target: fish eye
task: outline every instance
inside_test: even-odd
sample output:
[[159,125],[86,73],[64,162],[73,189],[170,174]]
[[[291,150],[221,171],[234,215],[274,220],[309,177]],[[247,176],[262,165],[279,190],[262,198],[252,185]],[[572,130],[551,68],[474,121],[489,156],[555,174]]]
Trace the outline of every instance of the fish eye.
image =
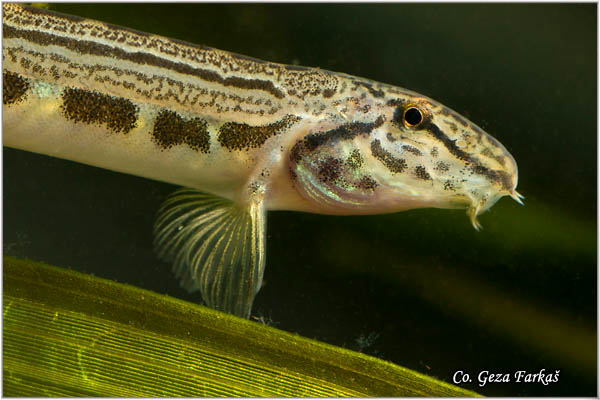
[[421,110],[414,106],[410,106],[404,111],[403,118],[404,123],[409,127],[415,127],[419,125],[423,120],[423,114]]

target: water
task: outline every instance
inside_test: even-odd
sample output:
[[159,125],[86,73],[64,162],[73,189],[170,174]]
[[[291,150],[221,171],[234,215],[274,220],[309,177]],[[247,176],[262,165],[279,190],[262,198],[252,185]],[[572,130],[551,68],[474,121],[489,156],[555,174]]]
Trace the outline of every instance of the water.
[[[254,313],[288,331],[371,354],[449,382],[458,369],[470,374],[474,382],[464,386],[486,395],[589,396],[596,395],[596,240],[596,86],[596,4],[511,4],[261,5],[61,4],[56,9],[272,61],[322,67],[402,86],[430,96],[463,114],[500,140],[515,157],[520,170],[519,192],[526,196],[524,208],[505,198],[480,218],[484,230],[475,233],[463,211],[420,210],[384,216],[336,217],[286,212],[269,213],[266,284],[255,301]],[[4,252],[52,263],[197,302],[200,295],[189,295],[180,289],[168,266],[158,261],[152,251],[151,223],[161,202],[174,186],[20,151],[4,149]],[[520,369],[534,373],[545,367],[546,373],[560,370],[559,383],[515,383],[513,374]],[[512,383],[476,384],[479,371],[511,374]]]

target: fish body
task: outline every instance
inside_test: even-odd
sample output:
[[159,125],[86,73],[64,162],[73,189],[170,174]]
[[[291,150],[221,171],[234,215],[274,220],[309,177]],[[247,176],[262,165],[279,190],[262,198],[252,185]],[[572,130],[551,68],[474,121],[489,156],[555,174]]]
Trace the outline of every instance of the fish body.
[[476,217],[506,194],[518,201],[516,162],[502,144],[459,114],[429,98],[409,90],[357,77],[315,68],[277,64],[81,18],[7,3],[3,5],[3,145],[180,185],[186,188],[167,199],[159,214],[155,228],[157,250],[163,258],[173,261],[175,272],[188,290],[200,290],[207,305],[248,318],[254,297],[260,288],[265,262],[265,219],[267,210],[289,210],[342,215],[386,213],[425,207],[466,208],[474,226],[479,227]]

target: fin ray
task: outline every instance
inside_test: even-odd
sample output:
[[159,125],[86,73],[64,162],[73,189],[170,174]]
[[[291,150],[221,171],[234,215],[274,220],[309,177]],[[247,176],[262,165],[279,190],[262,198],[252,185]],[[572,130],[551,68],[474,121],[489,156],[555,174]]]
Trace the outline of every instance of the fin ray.
[[170,196],[162,205],[154,227],[155,238],[154,242],[157,253],[162,259],[173,262],[173,270],[185,288],[189,291],[200,290],[204,301],[208,306],[240,316],[249,318],[253,301],[261,286],[265,262],[265,237],[266,219],[264,207],[259,199],[254,199],[245,208],[225,199],[191,189],[181,189]]

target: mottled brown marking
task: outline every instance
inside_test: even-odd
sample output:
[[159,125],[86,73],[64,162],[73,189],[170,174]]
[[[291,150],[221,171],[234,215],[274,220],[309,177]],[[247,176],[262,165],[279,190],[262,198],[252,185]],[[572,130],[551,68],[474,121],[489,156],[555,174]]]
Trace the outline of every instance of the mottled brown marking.
[[417,177],[418,178],[424,180],[432,180],[431,176],[428,172],[424,166],[423,166],[420,165],[415,167],[415,173]]
[[29,81],[25,78],[16,73],[5,71],[3,73],[3,104],[17,104],[26,99],[27,93],[29,86]]
[[343,161],[337,158],[331,156],[319,161],[318,165],[318,169],[317,173],[320,181],[327,183],[332,182],[336,180],[340,177],[342,173]]
[[334,89],[328,88],[329,89],[324,89],[322,95],[324,96],[322,97],[328,98],[332,97],[335,93],[335,91]]
[[163,110],[158,115],[154,124],[152,135],[157,144],[166,149],[181,144],[186,144],[192,149],[204,153],[208,153],[210,148],[210,136],[207,127],[207,122],[200,118],[185,119],[175,112],[167,110]]
[[129,52],[120,48],[106,45],[96,42],[84,40],[76,40],[65,37],[37,31],[18,29],[4,24],[3,33],[5,38],[22,38],[31,42],[46,46],[53,45],[64,47],[81,55],[96,55],[126,60],[142,65],[149,65],[169,69],[180,73],[197,77],[205,81],[218,83],[224,86],[233,86],[241,89],[260,90],[267,92],[280,99],[285,96],[281,90],[275,87],[272,81],[256,79],[248,79],[240,77],[229,77],[225,78],[213,71],[194,67],[188,63],[175,62],[148,52]]
[[384,97],[385,93],[383,90],[379,89],[376,90],[373,86],[373,84],[371,83],[358,80],[353,80],[353,83],[358,86],[361,86],[367,89],[367,90],[373,97],[378,98]]
[[110,130],[116,133],[128,134],[136,125],[138,109],[132,102],[126,99],[102,94],[97,92],[71,88],[66,88],[62,94],[63,102],[61,109],[65,118],[75,123],[95,124],[99,125],[104,124]]
[[405,151],[409,152],[416,156],[421,156],[423,155],[421,151],[415,147],[408,145],[403,145],[402,147],[404,151]]
[[475,124],[471,124],[471,129],[477,134],[479,139],[481,139],[481,137],[486,133],[483,130],[476,125]]
[[[470,165],[471,171],[476,174],[484,176],[491,182],[500,186],[505,190],[511,190],[511,179],[510,175],[503,171],[499,170],[493,170],[482,164],[468,153],[458,147],[455,140],[450,139],[438,126],[433,123],[426,123],[426,130],[442,143],[450,153],[460,160],[464,161],[466,165]],[[493,138],[489,137],[489,140],[493,143],[499,143]]]
[[367,113],[371,110],[371,105],[367,104],[366,104],[361,107],[359,107],[358,106],[357,111],[362,112],[366,114]]
[[453,112],[452,117],[462,125],[465,127],[468,127],[469,125],[466,119],[463,118],[463,117],[456,113],[454,113]]
[[60,79],[60,74],[58,68],[57,69],[56,65],[52,65],[50,69],[50,72],[54,80],[57,81]]
[[404,107],[411,103],[407,100],[400,98],[396,98],[398,99],[391,99],[387,101],[386,105],[395,107],[397,106]]
[[507,158],[503,155],[497,156],[488,148],[486,148],[480,153],[485,156],[496,160],[501,166],[505,167],[506,159]]
[[45,76],[46,74],[46,70],[38,64],[33,64],[32,71],[34,73],[41,76]]
[[506,165],[507,157],[505,156],[494,156],[495,160],[503,167],[507,166]]
[[357,185],[358,188],[365,190],[374,190],[378,185],[377,183],[371,176],[367,175],[362,175]]
[[3,50],[6,50],[10,59],[10,60],[12,63],[16,63],[17,61],[17,56],[14,48],[6,48]]
[[455,191],[457,190],[455,183],[451,180],[446,180],[444,183],[444,187],[443,185],[444,190]]
[[299,116],[287,115],[279,121],[267,125],[259,126],[253,126],[243,123],[228,122],[222,125],[219,129],[218,142],[224,147],[230,150],[248,150],[251,148],[257,148],[261,146],[271,137],[279,134],[301,119]]
[[485,166],[479,164],[472,167],[472,171],[476,174],[482,175],[486,177],[490,181],[494,183],[499,185],[502,189],[507,190],[511,190],[512,183],[512,179],[510,175],[504,171],[498,170],[492,170]]
[[407,168],[407,164],[405,160],[394,157],[391,153],[386,150],[382,148],[380,141],[378,139],[371,141],[371,151],[374,157],[384,164],[392,173],[401,173]]
[[482,150],[481,153],[483,155],[490,158],[493,158],[494,156],[493,152],[488,148],[486,148]]
[[401,129],[405,128],[403,120],[403,117],[405,109],[410,103],[403,99],[392,99],[385,103],[389,106],[396,107],[392,119],[392,123],[396,126]]
[[324,132],[320,132],[306,135],[303,139],[297,141],[290,153],[290,159],[297,163],[302,157],[302,156],[315,150],[322,145],[340,140],[351,140],[360,135],[369,135],[375,129],[381,126],[385,121],[384,116],[379,116],[374,122],[370,123],[354,122],[342,125],[334,129]]
[[469,163],[473,161],[470,155],[466,152],[458,147],[455,140],[450,139],[436,124],[432,123],[423,123],[424,128],[434,137],[441,142],[448,151],[457,158],[461,160]]
[[287,74],[283,75],[280,79],[283,84],[287,89],[288,95],[304,100],[306,96],[317,96],[327,90],[328,90],[327,95],[332,94],[329,90],[337,91],[338,82],[338,78],[327,71],[319,70],[311,68],[307,68],[305,71],[292,71],[288,70]]
[[387,137],[388,141],[393,142],[397,141],[398,139],[394,137],[394,135],[390,132],[389,131],[386,135],[386,139]]
[[438,151],[437,146],[436,148],[435,146],[431,149],[430,154],[433,158],[437,158],[439,154]]
[[441,172],[445,172],[449,171],[450,168],[448,164],[442,161],[438,161],[433,169]]
[[359,150],[355,148],[350,154],[346,161],[346,162],[350,167],[354,169],[358,169],[363,165],[364,161]]
[[32,61],[24,57],[20,59],[20,64],[23,69],[27,70],[31,67]]

